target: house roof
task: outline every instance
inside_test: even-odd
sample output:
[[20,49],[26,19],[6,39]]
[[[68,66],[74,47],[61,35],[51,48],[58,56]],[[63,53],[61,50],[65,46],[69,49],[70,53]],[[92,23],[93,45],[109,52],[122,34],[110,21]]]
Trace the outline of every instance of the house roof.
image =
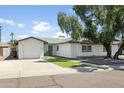
[[39,38],[51,44],[62,43],[67,42],[73,39],[70,38]]
[[7,43],[0,43],[0,47],[9,47],[11,46]]
[[[99,43],[95,43],[85,38],[82,38],[84,39],[77,41],[73,41],[71,38],[70,40],[68,39],[67,41],[59,42],[58,44],[70,43],[74,43],[87,44],[101,44]],[[120,41],[117,40],[115,41],[112,42],[113,45],[120,44]],[[56,44],[57,44],[57,43],[56,42]]]
[[39,38],[34,37],[30,36],[32,37],[29,37],[18,40],[18,42],[29,39],[31,38],[36,39],[40,41],[44,41],[42,42],[47,43],[49,42],[43,40]]
[[18,42],[21,41],[26,40],[30,38],[32,38],[42,41],[46,43],[54,44],[58,43],[67,42],[71,40],[71,38],[66,38],[68,39],[62,38],[48,38],[44,37],[46,38],[42,37],[44,38],[36,37],[31,37],[33,36],[22,39],[18,40]]
[[[89,39],[83,38],[82,39],[78,41],[74,41],[70,38],[50,38],[42,37],[44,38],[36,37],[29,37],[27,38],[26,38],[18,40],[18,41],[22,41],[27,39],[32,38],[42,41],[46,43],[53,44],[57,44],[70,43],[75,43],[88,44],[95,44],[93,42],[88,40]],[[118,44],[121,43],[117,40],[116,40],[111,44]]]

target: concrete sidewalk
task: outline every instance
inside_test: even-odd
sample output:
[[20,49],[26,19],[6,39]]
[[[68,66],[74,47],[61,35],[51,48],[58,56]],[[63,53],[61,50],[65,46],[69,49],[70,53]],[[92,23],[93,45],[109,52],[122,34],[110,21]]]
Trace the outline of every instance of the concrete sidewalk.
[[28,77],[24,77],[9,79],[0,79],[0,87],[4,87],[5,88],[9,87],[12,88],[12,87],[17,88],[124,88],[124,75],[123,71],[111,71],[107,72],[100,72],[84,73],[68,74],[56,75],[42,76]]
[[41,60],[37,59],[31,59],[29,60],[13,60],[1,61],[0,64],[0,79],[11,78],[17,78],[24,77],[37,76],[52,75],[60,74],[71,73],[77,73],[79,72],[73,69],[66,68],[62,68],[62,67],[56,65],[49,62],[45,62]]

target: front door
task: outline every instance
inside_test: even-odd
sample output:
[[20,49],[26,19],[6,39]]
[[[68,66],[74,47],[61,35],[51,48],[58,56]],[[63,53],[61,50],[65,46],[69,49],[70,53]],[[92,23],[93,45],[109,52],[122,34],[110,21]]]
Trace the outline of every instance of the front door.
[[52,56],[53,48],[52,46],[48,46],[48,55],[51,56]]

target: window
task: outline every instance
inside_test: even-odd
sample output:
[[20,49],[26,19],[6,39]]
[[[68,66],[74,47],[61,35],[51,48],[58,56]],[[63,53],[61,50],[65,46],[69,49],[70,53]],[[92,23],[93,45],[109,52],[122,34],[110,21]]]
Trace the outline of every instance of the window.
[[82,52],[91,52],[92,51],[91,46],[84,46],[83,44],[82,48]]
[[59,51],[59,46],[57,44],[57,51]]

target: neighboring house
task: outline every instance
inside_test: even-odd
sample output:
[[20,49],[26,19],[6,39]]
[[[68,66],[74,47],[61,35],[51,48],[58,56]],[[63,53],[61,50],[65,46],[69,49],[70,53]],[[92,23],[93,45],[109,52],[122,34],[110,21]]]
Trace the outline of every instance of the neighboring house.
[[[68,38],[67,39],[63,38],[41,38],[31,37],[27,37],[29,38],[22,39],[18,41],[18,55],[19,59],[30,58],[39,58],[44,56],[45,55],[58,56],[70,58],[86,57],[97,56],[104,56],[106,55],[106,51],[104,47],[102,46],[104,45],[99,44],[95,44],[85,39],[81,39],[83,40],[77,42],[73,42],[72,39]],[[118,50],[119,42],[120,41],[117,41],[113,42],[111,49],[112,51],[112,55],[114,55],[114,53]]]
[[10,54],[10,45],[7,43],[0,43],[0,58],[4,58],[3,59],[7,58]]

